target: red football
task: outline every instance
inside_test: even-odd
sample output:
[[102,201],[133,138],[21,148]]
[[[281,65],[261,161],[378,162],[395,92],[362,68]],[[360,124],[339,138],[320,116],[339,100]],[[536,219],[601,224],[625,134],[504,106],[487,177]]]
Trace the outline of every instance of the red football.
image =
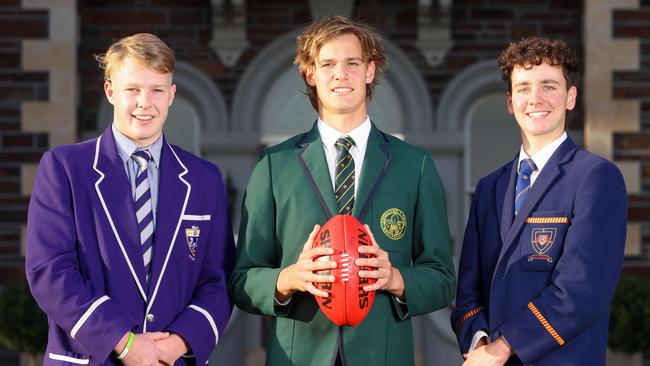
[[330,256],[321,256],[315,260],[331,260],[337,263],[336,268],[332,270],[320,271],[319,274],[332,274],[336,280],[332,283],[313,283],[316,287],[328,293],[328,297],[314,296],[322,312],[334,323],[340,326],[356,326],[366,317],[373,303],[375,291],[367,292],[362,288],[377,281],[373,279],[359,278],[358,270],[368,270],[373,268],[367,267],[357,267],[354,262],[357,258],[370,256],[358,252],[357,247],[364,245],[372,245],[370,237],[362,224],[353,215],[336,215],[327,221],[321,228],[313,242],[312,247],[325,246],[333,248],[335,252]]

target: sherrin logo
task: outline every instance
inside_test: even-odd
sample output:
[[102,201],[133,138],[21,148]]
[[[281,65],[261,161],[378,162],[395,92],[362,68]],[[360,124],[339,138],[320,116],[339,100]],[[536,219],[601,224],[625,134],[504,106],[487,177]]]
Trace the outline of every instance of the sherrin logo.
[[405,235],[407,223],[406,216],[403,211],[398,208],[390,208],[383,213],[380,219],[380,225],[382,230],[387,237],[393,240],[399,240]]

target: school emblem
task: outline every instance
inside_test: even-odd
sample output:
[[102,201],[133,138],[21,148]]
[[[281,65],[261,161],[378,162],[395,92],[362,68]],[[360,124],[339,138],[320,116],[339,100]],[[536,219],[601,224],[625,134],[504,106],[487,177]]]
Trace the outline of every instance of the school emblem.
[[200,233],[200,230],[198,226],[193,226],[190,228],[186,228],[185,230],[188,247],[190,253],[188,256],[193,262],[196,258],[196,252],[198,245],[198,241]]
[[380,219],[380,225],[382,230],[387,237],[393,240],[399,240],[404,236],[406,229],[407,222],[406,217],[402,210],[398,208],[392,208],[385,211],[382,215]]
[[531,235],[531,240],[534,251],[535,250],[536,254],[528,257],[528,261],[541,260],[546,261],[552,264],[553,258],[546,254],[553,244],[555,240],[556,236],[556,228],[533,228]]

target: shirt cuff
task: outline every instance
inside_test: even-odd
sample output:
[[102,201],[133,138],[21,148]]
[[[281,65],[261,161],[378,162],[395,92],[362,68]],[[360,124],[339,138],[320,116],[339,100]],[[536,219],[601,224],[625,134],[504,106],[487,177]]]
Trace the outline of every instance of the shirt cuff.
[[397,302],[403,305],[407,305],[407,303],[406,299],[403,300],[396,296],[394,296]]
[[280,306],[287,306],[290,302],[292,298],[293,297],[290,297],[285,300],[281,302],[276,298],[274,298],[275,304],[275,305]]
[[482,330],[478,330],[474,335],[468,351],[469,352],[473,351],[476,347],[477,343],[484,337],[488,338],[488,334],[484,331]]

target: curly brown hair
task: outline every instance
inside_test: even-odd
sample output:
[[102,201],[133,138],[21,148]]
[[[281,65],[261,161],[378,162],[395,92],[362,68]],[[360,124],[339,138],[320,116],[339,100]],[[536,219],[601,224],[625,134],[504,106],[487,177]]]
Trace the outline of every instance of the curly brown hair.
[[310,68],[315,67],[316,58],[322,46],[332,39],[347,34],[353,34],[359,39],[361,46],[363,61],[367,63],[374,61],[376,69],[375,79],[366,87],[366,95],[368,99],[372,98],[374,86],[378,83],[378,76],[384,73],[387,69],[387,60],[381,38],[369,25],[359,21],[354,21],[342,16],[325,17],[316,21],[307,27],[301,35],[297,37],[297,49],[294,64],[298,65],[300,74],[308,88],[306,92],[314,109],[318,110],[318,95],[315,87],[307,84],[306,75]]
[[512,92],[511,76],[514,67],[519,66],[528,69],[546,62],[552,66],[561,66],[567,85],[567,90],[572,86],[578,86],[579,80],[579,69],[576,55],[566,42],[562,40],[555,40],[539,37],[528,37],[515,42],[511,42],[507,48],[501,54],[498,61],[499,66],[509,94]]

